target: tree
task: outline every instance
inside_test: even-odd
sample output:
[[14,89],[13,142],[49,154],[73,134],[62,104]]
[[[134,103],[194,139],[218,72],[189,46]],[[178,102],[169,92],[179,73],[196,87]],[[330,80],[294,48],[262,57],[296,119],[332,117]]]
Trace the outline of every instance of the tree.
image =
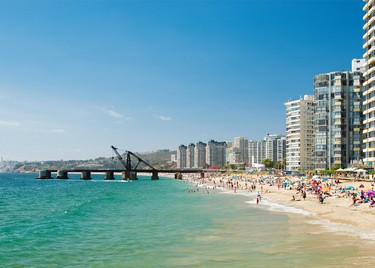
[[274,163],[274,168],[278,169],[282,169],[283,168],[282,163],[283,162],[278,161]]
[[273,161],[271,159],[267,158],[262,162],[263,166],[264,164],[266,168],[272,168],[274,165]]
[[234,164],[231,164],[230,167],[232,170],[236,170],[237,168],[238,167]]

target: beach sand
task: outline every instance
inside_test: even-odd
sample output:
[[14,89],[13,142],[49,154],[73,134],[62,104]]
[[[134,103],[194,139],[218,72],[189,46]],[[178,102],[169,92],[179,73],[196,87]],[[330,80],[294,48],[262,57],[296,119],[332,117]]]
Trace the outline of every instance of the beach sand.
[[[305,211],[312,220],[321,221],[328,221],[333,224],[338,224],[342,226],[354,227],[362,233],[370,235],[375,240],[375,207],[370,207],[368,203],[364,203],[354,207],[352,197],[339,197],[333,194],[336,190],[336,186],[331,186],[331,192],[333,195],[325,198],[322,205],[319,201],[317,195],[308,192],[305,201],[302,197],[295,189],[288,189],[279,188],[276,183],[272,185],[266,182],[260,182],[260,176],[243,176],[233,179],[233,176],[214,175],[209,175],[208,178],[200,179],[186,178],[189,180],[205,187],[213,187],[230,190],[234,193],[241,191],[246,191],[252,184],[256,184],[256,192],[260,191],[262,198],[275,203]],[[373,188],[371,182],[349,181],[342,181],[337,187],[353,186],[358,190],[364,189],[366,191]],[[234,181],[235,188],[228,187],[227,181]],[[357,188],[363,183],[364,188]],[[293,195],[297,201],[292,201]]]

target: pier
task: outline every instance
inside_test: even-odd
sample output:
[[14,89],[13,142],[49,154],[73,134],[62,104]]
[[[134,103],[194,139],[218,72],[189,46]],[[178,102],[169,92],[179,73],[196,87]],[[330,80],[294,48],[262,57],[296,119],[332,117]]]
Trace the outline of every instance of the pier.
[[[56,172],[56,179],[64,180],[69,179],[69,173],[80,173],[80,180],[92,180],[91,174],[96,173],[104,173],[104,180],[115,180],[115,174],[121,174],[121,178],[124,180],[137,180],[137,173],[150,173],[152,180],[159,180],[159,173],[170,173],[174,174],[174,179],[182,179],[184,173],[200,173],[200,177],[204,179],[205,172],[225,172],[224,170],[202,169],[184,169],[164,170],[155,168],[135,154],[129,151],[126,151],[126,162],[114,146],[110,146],[115,153],[118,159],[124,167],[124,169],[77,169],[61,170],[51,169],[43,170],[39,171],[39,175],[36,179],[46,180],[53,179],[52,174]],[[139,168],[139,164],[143,164],[146,168]],[[134,160],[132,164],[132,159],[138,161],[135,165]]]
[[[103,180],[114,180],[116,174],[121,174],[121,180],[137,180],[137,173],[149,173],[151,180],[159,180],[159,174],[174,174],[175,179],[183,179],[183,174],[192,173],[200,174],[200,178],[205,178],[205,173],[216,172],[226,172],[223,170],[197,169],[183,169],[165,170],[161,170],[153,169],[155,170],[143,169],[130,170],[122,169],[77,169],[61,170],[52,169],[48,170],[40,170],[37,179],[46,180],[50,179],[54,179],[65,180],[69,179],[69,173],[80,174],[80,180],[92,180],[92,174],[98,174],[103,173]],[[57,174],[54,176],[52,175]]]

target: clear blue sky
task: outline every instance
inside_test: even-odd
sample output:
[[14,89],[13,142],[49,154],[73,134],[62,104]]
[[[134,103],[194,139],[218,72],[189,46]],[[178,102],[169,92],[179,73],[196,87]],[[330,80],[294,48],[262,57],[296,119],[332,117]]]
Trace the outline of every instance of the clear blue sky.
[[254,0],[247,1],[0,1],[0,157],[13,160],[29,160],[86,159],[112,155],[110,145],[137,152],[167,148],[176,149],[179,145],[212,139],[220,141],[232,140],[236,136],[244,136],[258,141],[268,133],[285,134],[285,102],[313,92],[313,78],[316,74],[333,71],[350,70],[352,58],[362,58],[363,2],[359,0],[315,1],[281,1]]

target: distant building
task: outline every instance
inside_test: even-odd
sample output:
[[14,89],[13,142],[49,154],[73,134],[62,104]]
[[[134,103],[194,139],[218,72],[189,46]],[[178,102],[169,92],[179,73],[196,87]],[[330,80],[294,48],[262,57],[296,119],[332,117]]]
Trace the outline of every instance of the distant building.
[[239,155],[238,163],[249,163],[249,150],[248,152],[249,146],[249,142],[247,138],[243,137],[239,136],[241,137],[235,137],[234,139],[234,143],[233,147],[234,147],[238,149]]
[[314,96],[310,95],[305,95],[303,99],[296,100],[285,103],[286,109],[286,170],[314,170],[314,103]]
[[177,158],[176,154],[171,154],[171,162],[177,162]]
[[243,163],[242,160],[241,153],[239,149],[240,148],[232,147],[226,149],[226,161],[230,163],[228,164],[238,164]]
[[209,166],[224,166],[226,163],[226,143],[224,142],[219,142],[212,140],[211,140],[207,143],[206,152],[206,161]]
[[194,162],[194,167],[197,168],[203,168],[206,164],[206,144],[202,142],[199,142],[195,144]]
[[248,141],[248,157],[249,161],[252,165],[257,164],[261,164],[264,160],[268,158],[274,162],[280,161],[281,163],[286,156],[286,140],[285,136],[273,134],[268,134],[263,140],[259,141]]
[[194,168],[195,164],[194,165],[195,157],[195,145],[192,143],[188,145],[187,150],[186,163],[186,167],[189,168]]
[[364,59],[353,59],[352,62],[352,72],[360,72],[364,73],[365,71],[365,66],[366,60]]
[[253,165],[257,163],[258,164],[259,164],[258,157],[258,142],[256,141],[249,141],[248,149],[249,157],[248,155],[249,160],[249,164],[250,163]]
[[186,168],[186,157],[187,147],[185,145],[181,145],[178,147],[177,154],[177,168]]
[[285,137],[281,135],[273,134],[269,134],[264,138],[265,144],[265,158],[267,158],[273,161],[274,162],[280,161],[281,162],[285,157],[286,146]]

